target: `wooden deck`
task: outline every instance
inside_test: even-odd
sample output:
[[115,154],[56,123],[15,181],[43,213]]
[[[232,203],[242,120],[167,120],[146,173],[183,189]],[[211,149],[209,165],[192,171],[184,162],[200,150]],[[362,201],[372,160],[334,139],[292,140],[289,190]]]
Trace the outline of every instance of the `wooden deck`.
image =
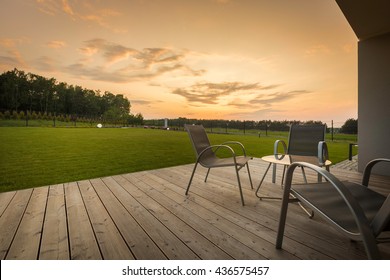
[[[285,236],[282,250],[275,249],[276,232],[281,201],[258,201],[250,187],[244,168],[240,173],[243,184],[246,206],[241,206],[234,170],[230,168],[215,169],[211,171],[207,184],[203,182],[205,170],[201,168],[197,172],[188,198],[184,194],[193,165],[181,166],[133,173],[5,193],[0,193],[0,259],[177,259],[367,259],[362,244],[348,240],[323,223],[317,216],[310,220],[297,205],[290,205]],[[259,159],[254,159],[250,164],[254,185],[258,184],[267,164]],[[332,173],[349,180],[360,181],[361,174],[332,167]],[[269,175],[263,185],[263,192],[275,195],[281,195],[280,185],[272,183]],[[388,192],[390,178],[376,176],[371,182],[383,192]],[[390,259],[390,244],[381,244],[380,249],[385,259]]]

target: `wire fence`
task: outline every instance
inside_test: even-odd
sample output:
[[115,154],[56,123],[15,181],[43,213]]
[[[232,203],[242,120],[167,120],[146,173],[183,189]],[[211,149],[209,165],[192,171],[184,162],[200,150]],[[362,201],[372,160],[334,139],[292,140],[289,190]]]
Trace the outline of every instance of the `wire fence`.
[[315,123],[327,125],[327,138],[333,142],[336,134],[338,139],[343,136],[348,141],[357,142],[357,135],[345,135],[341,136],[340,129],[346,122],[329,120],[327,121],[310,121],[306,122],[298,121],[272,121],[268,120],[256,121],[226,120],[209,120],[180,118],[174,119],[165,119],[137,120],[133,122],[131,119],[106,119],[102,116],[93,116],[69,114],[62,114],[22,111],[0,111],[0,126],[53,127],[126,127],[133,126],[156,129],[184,130],[184,124],[202,124],[209,133],[234,134],[252,135],[259,137],[278,136],[287,137],[291,124],[311,124]]
[[48,112],[47,114],[46,112],[24,111],[7,111],[0,111],[0,126],[37,127],[97,127],[98,124],[105,127],[118,127],[129,126],[134,125],[127,119],[108,119],[101,116],[94,116],[71,114],[59,114]]

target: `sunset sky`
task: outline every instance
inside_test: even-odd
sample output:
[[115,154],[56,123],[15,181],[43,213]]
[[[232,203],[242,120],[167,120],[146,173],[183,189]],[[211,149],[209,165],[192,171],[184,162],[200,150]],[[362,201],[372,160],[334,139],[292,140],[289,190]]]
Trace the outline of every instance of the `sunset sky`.
[[186,117],[190,118],[256,120],[320,120],[329,124],[331,120],[341,126],[347,118],[357,118],[357,38],[334,0],[113,0],[0,0],[0,69],[1,73],[15,68],[86,88],[125,95],[131,101],[131,113],[142,113],[145,119]]

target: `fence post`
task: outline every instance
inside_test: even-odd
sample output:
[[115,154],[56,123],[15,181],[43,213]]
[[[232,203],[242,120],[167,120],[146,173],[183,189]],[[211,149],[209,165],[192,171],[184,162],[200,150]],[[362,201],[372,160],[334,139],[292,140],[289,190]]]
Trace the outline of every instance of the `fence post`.
[[334,140],[334,133],[333,120],[331,122],[331,139],[333,143]]
[[349,159],[351,162],[352,158],[352,147],[354,146],[358,146],[358,144],[354,143],[349,143]]

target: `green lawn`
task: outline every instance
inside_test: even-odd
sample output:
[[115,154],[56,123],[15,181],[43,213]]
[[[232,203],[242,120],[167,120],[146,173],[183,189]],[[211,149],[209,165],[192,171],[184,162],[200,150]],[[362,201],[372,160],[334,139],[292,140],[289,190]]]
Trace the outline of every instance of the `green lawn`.
[[[0,127],[0,192],[60,183],[124,173],[184,164],[194,162],[194,157],[189,139],[186,133],[181,131],[170,131],[154,129],[130,128],[105,128],[101,129],[93,128],[59,128],[37,127]],[[287,138],[287,133],[276,136],[241,135],[209,134],[210,140],[213,144],[234,140],[242,142],[246,147],[248,154],[258,157],[268,154],[272,154],[274,141],[278,138]],[[348,141],[343,141],[328,142],[331,160],[335,163],[348,158]]]

